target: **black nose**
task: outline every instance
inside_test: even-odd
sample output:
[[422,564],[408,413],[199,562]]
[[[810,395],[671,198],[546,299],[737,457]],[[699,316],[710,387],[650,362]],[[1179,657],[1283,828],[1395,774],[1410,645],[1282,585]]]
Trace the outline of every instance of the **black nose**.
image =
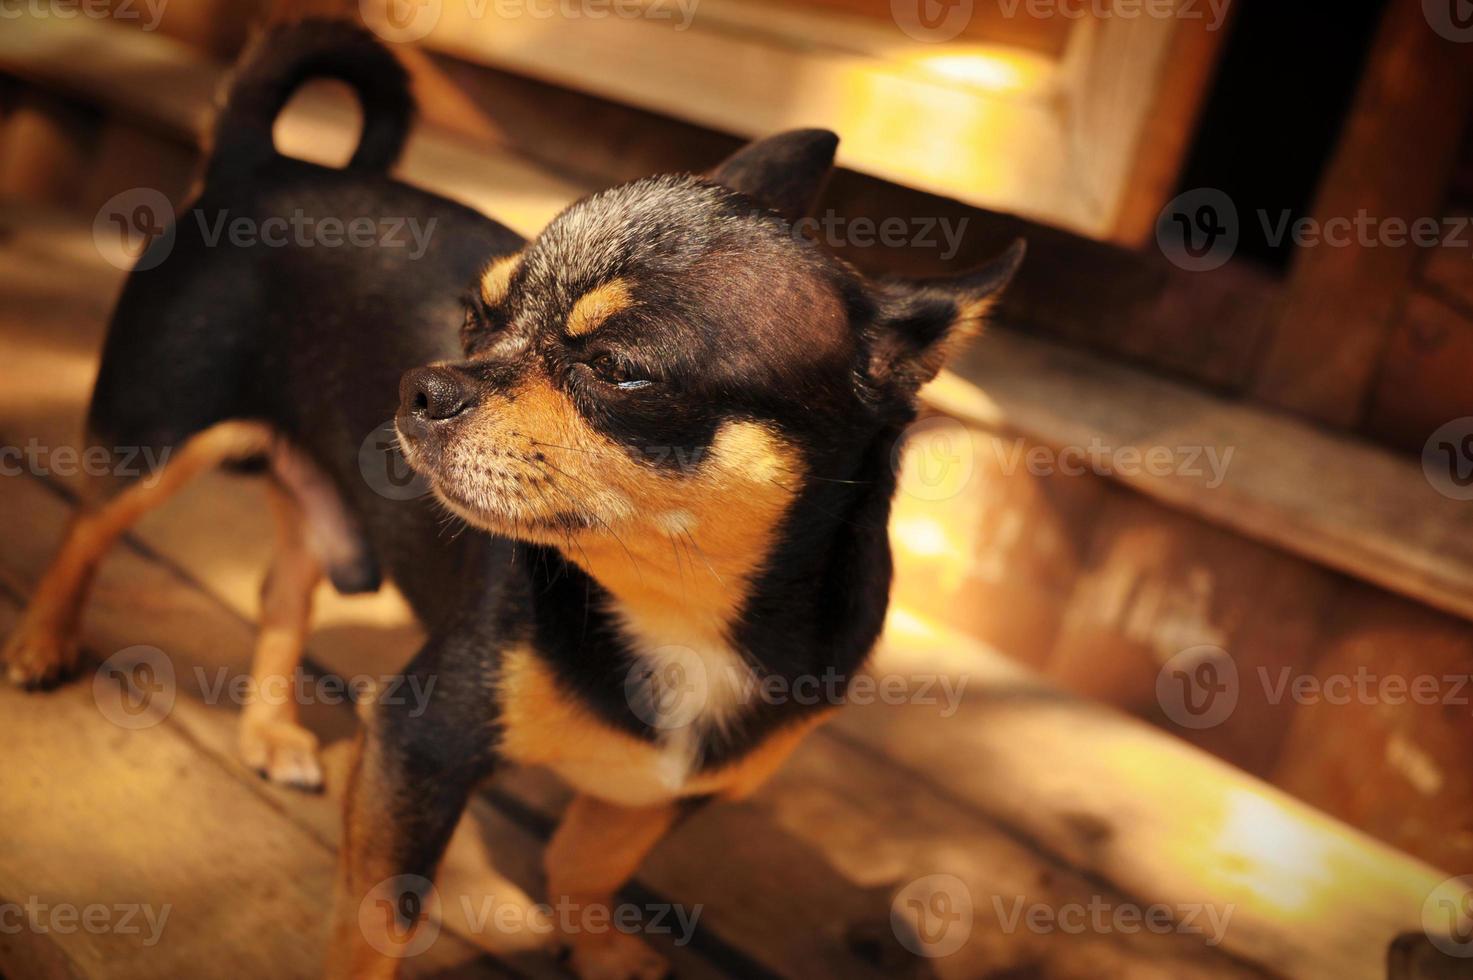
[[440,367],[423,367],[410,370],[402,376],[400,386],[400,413],[427,421],[444,421],[459,415],[473,403],[474,395],[471,379],[452,369]]

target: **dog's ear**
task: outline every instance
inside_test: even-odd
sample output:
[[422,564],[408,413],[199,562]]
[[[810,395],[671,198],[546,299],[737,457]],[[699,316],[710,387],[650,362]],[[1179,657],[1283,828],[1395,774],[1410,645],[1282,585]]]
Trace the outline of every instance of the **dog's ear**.
[[809,213],[832,169],[839,136],[823,129],[802,129],[788,131],[747,144],[711,171],[707,176],[712,180],[749,196],[791,221],[796,221]]
[[1026,243],[1018,238],[1003,254],[979,268],[954,277],[886,282],[875,289],[875,317],[870,347],[869,380],[879,388],[908,399],[939,372],[953,347],[981,333],[987,315],[1020,266],[1026,252]]

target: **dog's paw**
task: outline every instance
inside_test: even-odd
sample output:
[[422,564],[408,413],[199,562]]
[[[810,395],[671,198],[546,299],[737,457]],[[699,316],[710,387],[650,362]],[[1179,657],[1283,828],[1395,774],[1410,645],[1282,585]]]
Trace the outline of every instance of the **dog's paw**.
[[318,741],[315,735],[294,722],[275,718],[246,718],[242,720],[239,738],[240,754],[245,764],[273,782],[309,791],[319,791],[323,785],[322,769],[318,757]]
[[671,975],[668,961],[637,936],[615,930],[603,933],[579,937],[572,945],[569,966],[581,980],[663,980]]
[[28,689],[44,689],[60,683],[75,672],[79,658],[79,646],[76,638],[54,628],[23,622],[7,639],[0,657],[7,680],[14,685]]

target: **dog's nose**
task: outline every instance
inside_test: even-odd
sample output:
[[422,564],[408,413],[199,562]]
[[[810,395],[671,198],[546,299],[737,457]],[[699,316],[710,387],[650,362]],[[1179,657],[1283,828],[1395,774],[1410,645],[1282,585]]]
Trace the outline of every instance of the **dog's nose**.
[[474,393],[471,379],[453,369],[440,367],[423,367],[410,370],[402,376],[400,386],[400,414],[431,422],[448,420],[465,411],[474,401]]

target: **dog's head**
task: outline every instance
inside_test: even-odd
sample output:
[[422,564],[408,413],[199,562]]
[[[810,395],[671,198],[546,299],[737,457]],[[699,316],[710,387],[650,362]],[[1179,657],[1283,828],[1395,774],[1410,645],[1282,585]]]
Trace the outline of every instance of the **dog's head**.
[[467,302],[463,361],[413,370],[403,378],[397,427],[411,465],[427,475],[442,501],[471,523],[504,535],[565,547],[636,535],[696,543],[703,559],[719,562],[760,547],[810,480],[843,481],[864,447],[912,418],[917,390],[939,371],[949,345],[973,331],[1022,258],[1021,244],[984,269],[952,280],[873,283],[792,231],[792,222],[808,211],[831,167],[836,138],[824,131],[797,131],[751,144],[706,177],[668,176],[639,180],[586,198],[568,208],[520,252],[491,262]]

